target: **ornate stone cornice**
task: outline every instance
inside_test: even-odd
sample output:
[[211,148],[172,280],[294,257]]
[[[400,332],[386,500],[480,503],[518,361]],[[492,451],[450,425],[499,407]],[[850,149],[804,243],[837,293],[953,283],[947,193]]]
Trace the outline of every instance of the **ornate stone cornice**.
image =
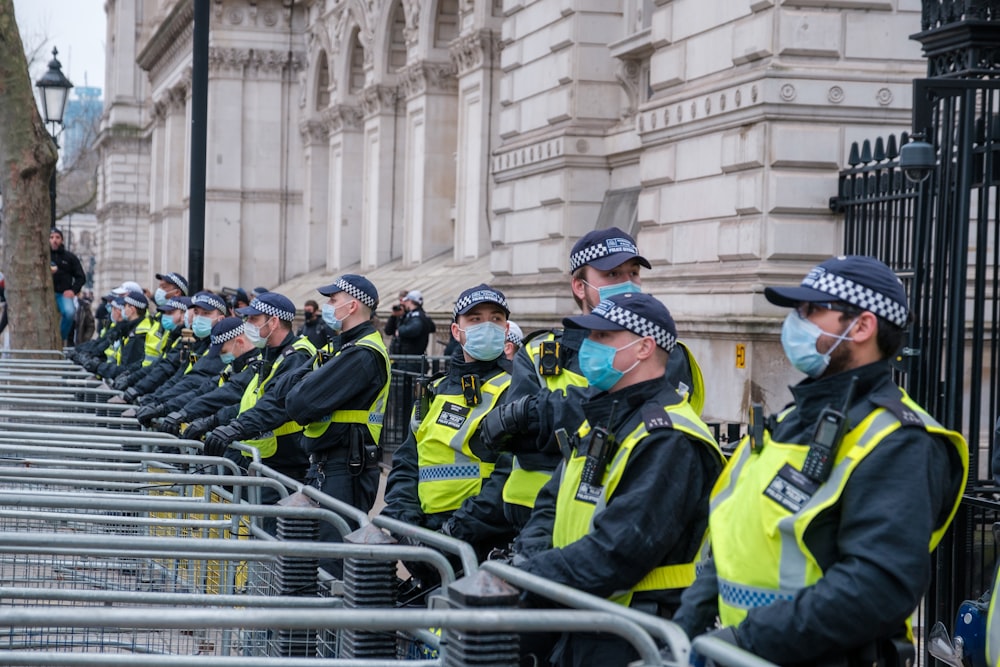
[[328,131],[325,123],[318,120],[306,120],[299,123],[299,129],[302,140],[305,145],[325,144],[328,137]]
[[225,7],[225,0],[214,0],[214,14],[218,21],[237,26],[245,23],[252,26],[273,28],[278,25],[281,15],[284,15],[284,26],[291,20],[292,0],[282,0],[280,9],[273,4],[263,3],[258,0],[251,0],[247,3],[239,3],[246,6],[237,6],[231,3],[229,7]]
[[155,80],[159,71],[168,63],[173,61],[174,57],[183,49],[186,53],[190,53],[190,43],[193,31],[194,2],[175,2],[171,11],[158,27],[137,56],[137,62],[142,69],[150,73],[151,80]]
[[363,111],[357,107],[341,104],[324,109],[321,115],[322,121],[329,134],[333,134],[344,131],[356,131],[361,128],[363,121]]
[[403,95],[407,99],[425,93],[450,93],[457,90],[457,79],[455,75],[455,67],[453,63],[436,63],[424,61],[406,67],[400,71],[400,84]]
[[394,112],[397,99],[397,93],[395,88],[376,84],[367,87],[362,90],[360,95],[364,116],[369,117],[387,112]]
[[290,57],[287,51],[218,47],[212,47],[209,51],[209,71],[217,75],[246,76],[250,78],[279,78],[287,67],[294,72],[303,69],[305,65],[305,55],[300,52],[293,52]]

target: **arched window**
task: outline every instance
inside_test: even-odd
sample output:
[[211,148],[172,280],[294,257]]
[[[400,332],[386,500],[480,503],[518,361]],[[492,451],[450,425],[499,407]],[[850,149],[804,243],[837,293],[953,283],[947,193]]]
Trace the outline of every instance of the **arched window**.
[[352,32],[349,42],[351,49],[349,80],[349,93],[354,94],[359,94],[363,89],[365,85],[364,60],[364,50],[359,37],[359,29],[355,28]]
[[321,111],[329,106],[330,96],[329,90],[330,82],[330,76],[328,60],[326,52],[321,50],[318,55],[316,82],[316,110]]
[[459,23],[458,0],[439,0],[438,3],[435,25],[434,46],[438,48],[448,48],[450,43],[458,37],[459,33]]
[[405,66],[407,56],[405,36],[405,15],[402,4],[399,0],[397,0],[392,14],[392,19],[389,27],[390,33],[388,58],[387,59],[387,73],[394,73]]

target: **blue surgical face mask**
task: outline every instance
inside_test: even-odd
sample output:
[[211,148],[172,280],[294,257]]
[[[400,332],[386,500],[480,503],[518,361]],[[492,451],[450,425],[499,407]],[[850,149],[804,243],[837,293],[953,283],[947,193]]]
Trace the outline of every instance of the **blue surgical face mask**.
[[171,315],[165,313],[161,319],[161,326],[163,330],[169,332],[174,330],[176,326]]
[[337,306],[327,303],[323,304],[321,308],[321,315],[324,322],[330,329],[336,332],[340,332],[343,328],[343,320],[336,317],[336,312],[340,307],[348,305],[351,302],[347,302]]
[[[853,327],[857,320],[852,321],[844,333],[839,335],[827,333],[813,322],[800,316],[797,311],[792,311],[785,319],[782,329],[781,339],[783,348],[787,357],[794,367],[811,378],[818,378],[824,373],[829,365],[832,352],[845,340],[850,341],[854,339],[846,335]],[[825,354],[817,351],[816,344],[822,335],[839,339]]]
[[202,339],[207,338],[210,334],[213,324],[212,319],[207,316],[200,315],[196,315],[193,319],[191,328],[195,336]]
[[266,346],[269,336],[262,336],[260,333],[260,328],[248,322],[244,322],[244,332],[249,340],[256,348],[261,349]]
[[506,328],[491,322],[483,322],[464,329],[459,328],[460,331],[464,331],[466,335],[466,341],[462,348],[468,355],[474,359],[482,361],[491,361],[503,354],[506,337]]
[[634,369],[639,364],[638,360],[629,368],[624,371],[620,371],[614,368],[614,360],[618,351],[625,349],[641,341],[640,338],[619,348],[616,348],[596,342],[588,338],[581,345],[578,356],[581,371],[590,385],[602,391],[608,391],[618,383],[626,373]]
[[167,301],[166,292],[163,288],[157,288],[154,294],[154,301],[158,306],[162,306],[166,305]]
[[618,284],[602,286],[597,288],[599,295],[601,301],[605,300],[612,296],[621,294],[632,293],[641,293],[641,286],[631,281],[627,281]]
[[222,352],[219,356],[221,361],[225,364],[231,364],[235,361],[236,357],[233,353],[226,352]]

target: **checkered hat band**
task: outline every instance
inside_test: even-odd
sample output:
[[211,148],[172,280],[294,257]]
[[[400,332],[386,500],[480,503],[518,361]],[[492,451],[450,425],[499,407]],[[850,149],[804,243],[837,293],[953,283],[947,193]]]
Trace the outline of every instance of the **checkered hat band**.
[[801,285],[826,293],[838,300],[846,302],[883,318],[899,327],[906,327],[908,310],[906,305],[889,298],[882,294],[849,279],[829,272],[824,272],[817,276],[809,275],[802,281]]
[[657,345],[669,353],[674,349],[676,342],[676,337],[664,328],[640,315],[615,305],[606,308],[605,305],[612,302],[605,301],[592,311],[592,314],[614,323],[635,334],[642,337],[649,336],[653,337]]
[[335,285],[341,290],[359,301],[370,309],[374,309],[376,306],[375,300],[365,292],[342,278],[336,281]]
[[571,273],[576,271],[579,268],[597,259],[614,254],[625,252],[634,255],[638,255],[638,250],[635,244],[624,238],[612,238],[584,248],[571,255],[570,260],[570,265]]
[[187,294],[189,286],[187,282],[181,277],[177,274],[172,272],[166,275],[170,278],[170,282],[173,282],[176,286],[180,287],[183,292]]
[[226,304],[220,299],[207,295],[198,295],[192,299],[192,305],[208,309],[215,309],[226,313]]
[[454,316],[476,304],[485,302],[498,304],[504,309],[509,311],[506,299],[500,294],[493,290],[478,290],[478,291],[467,294],[459,298],[454,307]]
[[274,306],[264,302],[259,299],[255,298],[249,305],[250,308],[256,309],[269,316],[273,316],[285,321],[292,321],[296,318],[294,313]]
[[242,324],[232,329],[220,334],[211,336],[211,344],[216,345],[220,345],[236,338],[244,332],[245,326]]
[[176,309],[187,310],[187,305],[182,302],[173,299],[169,299],[167,302],[168,306]]
[[520,345],[523,343],[523,339],[519,336],[517,336],[513,331],[508,331],[506,336],[506,340],[516,345]]
[[128,304],[132,305],[137,308],[146,309],[149,303],[144,303],[127,295],[122,297],[124,302]]

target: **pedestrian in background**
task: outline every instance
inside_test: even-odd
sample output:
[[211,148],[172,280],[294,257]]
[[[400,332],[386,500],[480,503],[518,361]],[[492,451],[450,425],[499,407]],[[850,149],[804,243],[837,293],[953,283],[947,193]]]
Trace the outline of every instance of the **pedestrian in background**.
[[55,298],[61,317],[60,324],[60,334],[64,346],[72,345],[73,341],[74,317],[76,310],[75,298],[86,282],[86,276],[79,258],[64,247],[64,237],[62,231],[56,227],[52,227],[49,238],[50,248],[50,268],[52,273]]

